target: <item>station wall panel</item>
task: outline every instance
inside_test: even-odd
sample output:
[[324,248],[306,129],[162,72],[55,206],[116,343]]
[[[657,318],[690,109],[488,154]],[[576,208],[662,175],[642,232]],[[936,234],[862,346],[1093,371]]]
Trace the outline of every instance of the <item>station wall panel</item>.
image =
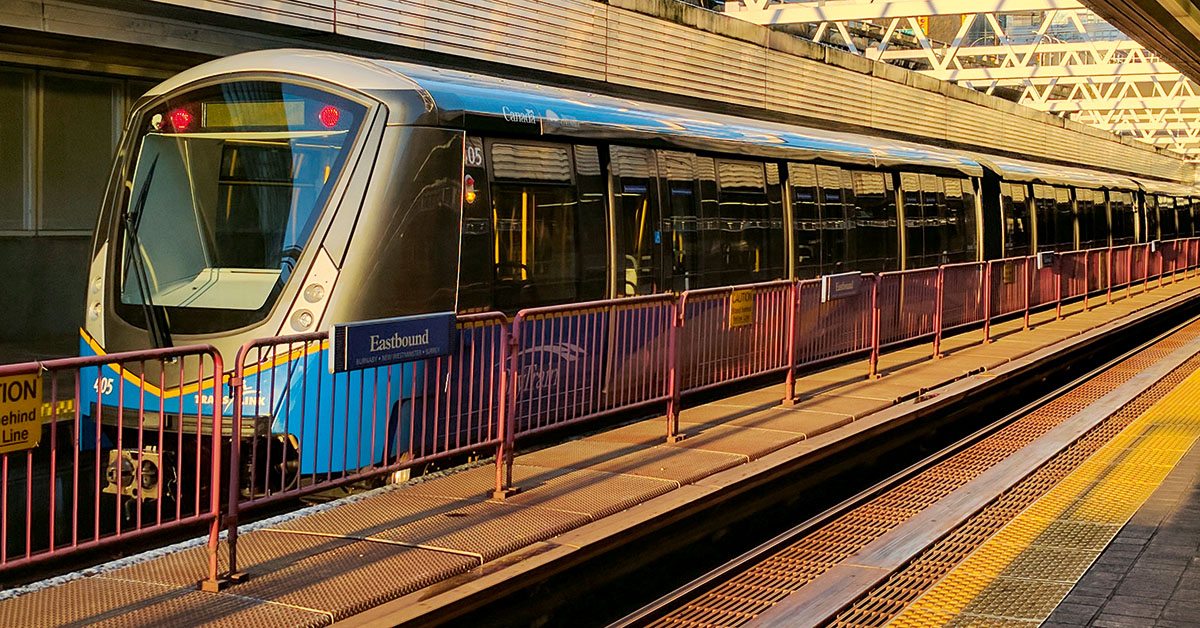
[[207,10],[327,32],[333,32],[335,5],[333,0],[155,0],[190,8]]
[[[777,51],[770,51],[766,82],[768,86],[766,104],[767,109],[834,122],[870,127],[873,101],[872,77],[848,69]],[[840,89],[830,89],[835,85],[839,85]]]
[[435,53],[442,53],[601,80],[605,79],[606,25],[607,6],[588,0],[556,0],[549,2],[530,0],[509,0],[486,2],[451,0],[335,0],[335,29],[338,34],[405,46]]

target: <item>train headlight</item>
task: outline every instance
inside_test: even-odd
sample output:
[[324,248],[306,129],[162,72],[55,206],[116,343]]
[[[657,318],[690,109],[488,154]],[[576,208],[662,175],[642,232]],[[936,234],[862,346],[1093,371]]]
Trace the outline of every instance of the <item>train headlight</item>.
[[307,310],[299,310],[292,317],[293,326],[299,329],[308,329],[314,322],[312,313]]
[[90,320],[97,320],[101,317],[102,311],[102,306],[100,302],[94,302],[89,308],[88,312],[88,316]]
[[141,485],[144,490],[150,490],[156,487],[158,475],[158,465],[152,460],[143,460],[141,464]]
[[306,299],[310,302],[319,302],[324,296],[324,288],[319,284],[313,284],[308,285],[304,293]]
[[102,289],[103,285],[102,277],[98,276],[93,279],[91,287],[92,294],[99,295]]

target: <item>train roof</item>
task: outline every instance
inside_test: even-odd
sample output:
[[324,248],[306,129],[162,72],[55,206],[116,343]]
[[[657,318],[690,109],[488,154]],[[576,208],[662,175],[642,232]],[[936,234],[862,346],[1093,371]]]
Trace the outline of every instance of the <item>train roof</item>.
[[1139,186],[1134,180],[1128,177],[1091,170],[1026,161],[990,155],[970,153],[972,157],[1007,180],[1099,189],[1137,190]]

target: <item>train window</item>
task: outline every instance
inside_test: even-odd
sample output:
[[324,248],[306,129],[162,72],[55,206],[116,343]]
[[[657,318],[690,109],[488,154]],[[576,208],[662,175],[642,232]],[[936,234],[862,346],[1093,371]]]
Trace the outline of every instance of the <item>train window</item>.
[[1193,236],[1193,228],[1192,199],[1187,197],[1181,197],[1176,199],[1177,206],[1178,226],[1178,237],[1183,238],[1189,238]]
[[614,215],[613,220],[618,258],[617,295],[652,294],[658,292],[661,279],[660,247],[662,236],[658,214],[658,197],[655,185],[658,174],[652,150],[615,146],[610,146],[610,160],[613,178]]
[[724,236],[718,264],[721,269],[719,285],[762,281],[781,278],[783,274],[783,256],[782,212],[772,216],[772,211],[782,209],[768,202],[764,164],[757,162],[718,160],[716,164],[719,184],[720,230]]
[[788,168],[789,188],[792,202],[794,254],[795,258],[796,275],[800,278],[811,278],[820,274],[821,246],[821,216],[817,197],[818,193],[816,167],[812,164],[803,164],[789,163]]
[[978,260],[977,243],[976,210],[973,187],[969,179],[943,178],[945,205],[945,241],[947,256],[946,262],[954,263]]
[[1036,251],[1051,251],[1056,250],[1056,233],[1057,223],[1055,219],[1056,202],[1054,190],[1050,185],[1034,184],[1032,188],[1033,196],[1032,202],[1036,224],[1035,230],[1036,240]]
[[699,238],[700,266],[697,287],[712,287],[724,284],[722,273],[725,261],[724,248],[726,240],[721,219],[720,206],[717,185],[716,167],[713,158],[696,156],[695,163],[696,180],[699,192],[700,224]]
[[700,287],[699,213],[698,180],[694,155],[669,151],[658,151],[656,160],[662,182],[663,232],[670,240],[670,252],[671,274],[673,279],[672,290],[683,291]]
[[[1060,251],[1068,251],[1076,248],[1076,205],[1072,203],[1071,190],[1063,187],[1054,187],[1054,249]],[[1090,190],[1084,190],[1084,199],[1090,198]],[[1085,211],[1090,213],[1090,200]]]
[[1108,245],[1108,235],[1107,211],[1103,190],[1076,189],[1076,202],[1078,213],[1079,249],[1087,249]]
[[1131,193],[1122,191],[1110,191],[1109,195],[1111,219],[1112,242],[1114,246],[1133,243],[1135,236],[1135,217]]
[[461,312],[487,311],[492,309],[492,289],[495,271],[492,211],[486,169],[483,162],[483,141],[477,137],[467,137],[465,141],[466,155],[474,155],[476,159],[467,159],[464,170],[464,189],[458,307]]
[[881,172],[855,171],[853,175],[853,189],[855,197],[855,246],[858,270],[873,272],[897,270],[899,266],[896,204],[892,179],[889,174]]
[[1159,216],[1157,198],[1151,194],[1145,194],[1144,198],[1145,204],[1144,208],[1145,222],[1145,229],[1140,240],[1146,242],[1159,239]]
[[905,220],[906,244],[906,268],[917,268],[937,265],[942,262],[946,251],[943,245],[943,233],[947,225],[945,201],[941,178],[936,175],[925,173],[901,173],[901,187],[903,194],[903,208]]
[[[494,249],[494,300],[496,307],[508,311],[527,306],[567,302],[577,299],[579,276],[577,210],[579,200],[576,188],[571,183],[570,151],[564,146],[494,143],[491,148]],[[506,181],[502,179],[522,179],[526,181]]]
[[1166,196],[1159,196],[1158,200],[1160,233],[1160,237],[1164,240],[1175,239],[1178,233],[1176,211],[1176,206],[1174,197]]
[[1002,182],[1001,186],[1002,206],[1004,230],[1004,257],[1012,257],[1029,255],[1031,242],[1030,206],[1027,189],[1027,184]]
[[848,190],[843,188],[842,170],[834,166],[816,166],[819,191],[821,246],[822,257],[821,262],[821,274],[827,274],[841,272],[846,262],[850,259],[847,242],[847,213],[846,203]]

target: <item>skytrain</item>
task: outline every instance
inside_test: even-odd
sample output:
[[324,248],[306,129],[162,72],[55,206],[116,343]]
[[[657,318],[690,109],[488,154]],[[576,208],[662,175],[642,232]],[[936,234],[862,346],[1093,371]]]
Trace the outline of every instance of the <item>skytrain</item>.
[[[253,339],[325,331],[337,323],[430,313],[515,312],[524,308],[860,271],[878,272],[1192,236],[1199,190],[1187,185],[669,106],[457,71],[308,50],[273,50],[241,54],[199,65],[158,85],[135,104],[119,145],[93,243],[81,354],[94,355],[169,346],[210,344],[229,357]],[[393,419],[413,397],[363,394],[385,384],[377,377],[338,376],[355,409],[320,414],[332,437],[319,424],[294,425],[295,406],[313,403],[298,391],[296,359],[315,369],[323,356],[305,352],[256,367],[257,381],[266,382],[240,410],[259,421],[253,435],[303,453],[300,474],[346,471],[378,457],[409,435]],[[91,371],[97,402],[84,413],[112,440],[117,429],[102,410],[133,398],[140,377],[171,378],[105,366]],[[144,409],[193,416],[232,404],[209,380],[162,387]],[[348,419],[354,416],[392,416],[392,432],[367,439],[381,424]],[[398,390],[409,390],[422,373],[410,368],[394,382]]]

